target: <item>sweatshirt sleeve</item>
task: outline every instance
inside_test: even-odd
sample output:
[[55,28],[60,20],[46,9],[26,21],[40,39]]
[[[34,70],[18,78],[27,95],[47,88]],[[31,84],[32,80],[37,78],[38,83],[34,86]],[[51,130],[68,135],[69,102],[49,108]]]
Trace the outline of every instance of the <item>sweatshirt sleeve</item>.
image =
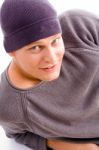
[[14,138],[16,142],[21,143],[19,144],[23,144],[34,150],[47,150],[47,148],[46,139],[40,136],[33,133],[29,132],[22,133],[12,134],[6,131],[6,133],[7,137],[12,138]]

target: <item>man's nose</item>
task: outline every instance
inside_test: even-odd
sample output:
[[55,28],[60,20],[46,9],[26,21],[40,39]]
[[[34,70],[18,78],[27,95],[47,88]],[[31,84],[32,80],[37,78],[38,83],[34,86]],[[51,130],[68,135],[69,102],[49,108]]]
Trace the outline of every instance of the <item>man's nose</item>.
[[44,59],[46,62],[54,63],[58,60],[57,59],[56,49],[51,47],[47,49],[45,54]]

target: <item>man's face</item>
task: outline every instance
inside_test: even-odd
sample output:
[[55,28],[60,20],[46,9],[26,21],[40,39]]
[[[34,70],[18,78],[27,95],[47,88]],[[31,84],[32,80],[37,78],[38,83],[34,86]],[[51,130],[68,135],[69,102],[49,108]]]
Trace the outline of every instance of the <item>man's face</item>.
[[55,35],[51,36],[47,38],[39,40],[28,45],[16,51],[12,52],[13,59],[13,63],[16,69],[13,71],[15,71],[24,77],[28,80],[35,81],[33,82],[44,81],[50,81],[55,79],[59,77],[62,60],[64,53],[64,46],[63,41],[60,33]]

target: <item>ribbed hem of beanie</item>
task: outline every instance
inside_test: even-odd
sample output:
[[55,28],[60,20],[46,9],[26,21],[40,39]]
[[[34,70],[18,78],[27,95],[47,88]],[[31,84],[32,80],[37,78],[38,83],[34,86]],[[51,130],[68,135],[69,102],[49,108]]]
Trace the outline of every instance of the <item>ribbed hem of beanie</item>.
[[7,52],[11,52],[19,49],[23,47],[24,46],[36,41],[41,39],[46,38],[55,34],[61,33],[62,32],[61,29],[60,24],[58,18],[51,18],[49,19],[48,19],[44,21],[45,20],[43,20],[40,25],[40,22],[33,24],[31,24],[19,30],[14,33],[10,34],[12,35],[6,36],[4,38],[4,47],[6,51]]

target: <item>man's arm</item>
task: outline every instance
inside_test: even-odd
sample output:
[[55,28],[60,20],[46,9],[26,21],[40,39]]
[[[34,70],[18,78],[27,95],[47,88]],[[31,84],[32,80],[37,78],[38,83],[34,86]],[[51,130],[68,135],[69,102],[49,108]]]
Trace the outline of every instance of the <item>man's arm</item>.
[[14,138],[16,142],[23,144],[29,147],[34,150],[47,150],[47,148],[46,139],[40,136],[30,132],[24,132],[26,133],[18,134],[13,135],[13,139]]
[[65,142],[57,140],[47,140],[47,145],[51,148],[55,150],[99,150],[99,147],[95,144],[89,143],[85,144],[77,143]]
[[27,131],[23,133],[17,133],[15,134],[10,132],[12,131],[9,131],[5,128],[4,127],[5,134],[6,132],[7,137],[15,139],[15,141],[21,144],[23,144],[29,147],[34,150],[47,150],[47,140],[44,138],[38,135]]

